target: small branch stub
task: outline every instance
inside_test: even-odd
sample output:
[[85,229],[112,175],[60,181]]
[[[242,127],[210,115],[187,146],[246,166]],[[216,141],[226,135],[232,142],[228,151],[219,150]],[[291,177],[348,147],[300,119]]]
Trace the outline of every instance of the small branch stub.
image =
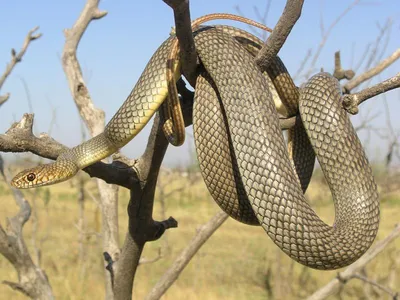
[[345,70],[342,68],[341,61],[340,51],[336,51],[338,52],[335,52],[335,69],[333,75],[336,78],[340,81],[341,80],[345,79],[349,80],[353,78],[355,76],[355,72],[352,70]]

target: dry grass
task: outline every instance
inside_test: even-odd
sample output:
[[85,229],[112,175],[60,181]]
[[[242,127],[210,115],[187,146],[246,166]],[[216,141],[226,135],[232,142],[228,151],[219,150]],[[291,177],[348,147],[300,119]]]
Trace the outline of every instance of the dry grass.
[[[333,278],[337,271],[318,271],[306,268],[292,261],[273,244],[260,227],[245,226],[233,220],[228,220],[212,237],[198,253],[163,299],[273,299],[302,299]],[[41,252],[41,265],[47,273],[57,299],[104,299],[103,280],[103,264],[101,252],[100,230],[101,222],[100,214],[94,201],[87,197],[85,205],[86,225],[86,236],[84,240],[85,259],[80,262],[77,224],[78,218],[77,190],[70,181],[53,187],[37,189],[36,201],[38,220],[37,242]],[[196,227],[210,219],[219,209],[210,197],[201,179],[191,181],[187,178],[163,174],[164,182],[172,182],[171,187],[183,186],[187,187],[166,199],[166,216],[173,215],[179,221],[179,228],[170,230],[161,240],[146,245],[143,257],[154,258],[161,247],[165,256],[157,262],[140,266],[135,282],[134,295],[136,299],[143,299],[148,292],[196,232]],[[393,288],[400,286],[400,254],[400,240],[398,240],[366,268],[367,274],[373,279]],[[319,176],[315,177],[308,192],[308,197],[315,208],[325,221],[333,223],[333,206],[330,201],[329,190],[322,182]],[[385,237],[399,220],[400,194],[390,194],[387,199],[383,199],[381,209],[382,221],[377,239]],[[17,210],[10,192],[4,183],[0,183],[1,202],[0,219],[5,226],[5,218],[14,214]],[[127,228],[126,208],[129,196],[128,191],[120,189],[119,216],[121,244]],[[346,299],[361,299],[366,288],[359,282],[354,280],[347,284],[342,293]],[[0,280],[16,280],[16,273],[10,264],[0,255]],[[25,298],[4,285],[0,285],[0,299],[23,299]],[[24,230],[26,241],[32,253],[32,220],[30,220]],[[161,208],[158,196],[155,208],[155,218],[161,218]],[[35,191],[27,191],[25,196],[32,202]],[[94,191],[93,182],[88,182],[87,188]],[[49,196],[50,202],[46,205],[44,200]]]

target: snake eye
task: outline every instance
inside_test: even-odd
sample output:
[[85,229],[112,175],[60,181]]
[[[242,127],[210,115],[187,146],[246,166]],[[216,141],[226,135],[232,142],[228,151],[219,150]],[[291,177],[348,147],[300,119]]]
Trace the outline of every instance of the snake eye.
[[36,176],[34,173],[29,173],[27,176],[27,180],[30,181],[31,181],[35,180]]

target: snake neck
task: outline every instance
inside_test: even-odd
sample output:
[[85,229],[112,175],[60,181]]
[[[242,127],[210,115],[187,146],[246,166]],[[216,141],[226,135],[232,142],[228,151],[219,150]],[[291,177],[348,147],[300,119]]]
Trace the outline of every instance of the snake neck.
[[83,143],[64,152],[58,157],[57,161],[63,162],[65,161],[69,163],[74,165],[78,170],[82,169],[111,155],[120,149],[108,138],[105,132],[102,133]]

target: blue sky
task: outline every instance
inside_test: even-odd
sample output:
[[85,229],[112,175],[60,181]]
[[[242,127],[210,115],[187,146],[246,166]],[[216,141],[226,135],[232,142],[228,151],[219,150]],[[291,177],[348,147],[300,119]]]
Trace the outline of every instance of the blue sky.
[[[86,1],[45,0],[27,1],[3,1],[0,12],[0,37],[0,72],[2,73],[10,59],[10,48],[19,50],[28,31],[38,25],[43,36],[31,44],[22,62],[18,64],[4,85],[0,94],[11,93],[10,100],[0,108],[0,132],[7,130],[12,122],[20,119],[23,113],[30,112],[23,81],[28,88],[35,115],[35,133],[48,132],[54,108],[58,119],[51,133],[54,138],[68,146],[73,146],[81,142],[80,120],[69,90],[60,60],[64,42],[63,29],[72,27]],[[108,15],[102,19],[91,23],[79,46],[78,55],[91,96],[96,106],[105,110],[107,121],[111,118],[128,95],[152,54],[168,35],[173,23],[173,14],[171,9],[161,1],[102,0],[99,8],[108,11]],[[363,1],[345,16],[333,30],[316,64],[317,69],[323,67],[325,71],[333,71],[333,56],[335,51],[341,50],[343,67],[354,67],[361,58],[368,43],[374,42],[379,32],[379,26],[383,26],[388,18],[392,19],[391,37],[387,42],[384,36],[382,45],[387,43],[386,50],[381,54],[383,59],[399,47],[400,9],[398,0],[383,0],[379,1]],[[327,1],[305,0],[302,15],[281,51],[280,55],[291,73],[295,74],[302,60],[310,48],[315,52],[321,40],[320,19],[322,13],[326,30],[352,1]],[[267,1],[255,0],[242,1],[236,0],[213,1],[207,0],[191,0],[192,19],[213,12],[237,13],[235,7],[239,6],[244,15],[256,19],[253,6],[258,7],[263,13]],[[189,154],[194,144],[189,137],[187,142],[180,148],[170,147],[165,161],[167,165],[182,165],[189,161]],[[362,113],[380,113],[371,125],[377,128],[385,128],[386,122],[383,98],[376,98],[361,106]],[[368,152],[373,159],[379,160],[386,150],[388,144],[373,132],[370,137],[365,132],[360,135],[363,141],[368,141]],[[122,150],[130,157],[138,157],[144,150],[151,123],[138,136]],[[394,127],[400,130],[400,120],[394,116],[400,109],[400,91],[392,91],[386,97]],[[286,1],[274,0],[271,5],[267,25],[273,27],[281,14]],[[382,80],[394,75],[400,70],[398,61],[381,75]],[[355,124],[360,123],[359,116],[352,118]],[[191,134],[191,128],[186,131]]]

